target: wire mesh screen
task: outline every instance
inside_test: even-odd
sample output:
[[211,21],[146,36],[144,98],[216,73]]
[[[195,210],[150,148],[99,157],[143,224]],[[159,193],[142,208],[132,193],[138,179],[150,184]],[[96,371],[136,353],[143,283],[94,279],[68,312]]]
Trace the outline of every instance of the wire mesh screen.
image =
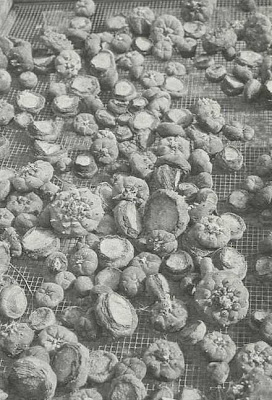
[[[205,73],[194,68],[192,59],[183,59],[175,53],[172,60],[183,62],[189,73],[185,79],[188,90],[186,96],[172,102],[173,107],[192,107],[199,97],[210,97],[219,102],[227,121],[235,118],[254,126],[257,135],[252,144],[236,144],[244,156],[244,165],[241,171],[231,174],[213,174],[214,187],[219,197],[219,210],[224,211],[227,197],[233,189],[241,187],[246,174],[252,174],[257,157],[268,152],[271,139],[270,134],[272,127],[271,111],[263,103],[246,104],[240,96],[232,98],[226,97],[218,84],[208,82],[205,77]],[[43,46],[39,39],[39,32],[43,23],[50,23],[57,26],[65,26],[66,21],[73,15],[74,2],[59,1],[61,2],[15,4],[1,32],[17,37],[28,40],[32,43],[34,49],[42,49]],[[272,308],[272,297],[271,288],[255,282],[251,277],[254,271],[254,260],[258,251],[258,244],[268,231],[247,220],[247,229],[242,239],[231,244],[246,256],[248,263],[248,276],[245,283],[250,293],[250,310]],[[139,326],[133,335],[120,340],[104,337],[97,342],[87,344],[90,348],[97,347],[113,352],[120,358],[129,355],[140,355],[155,338],[162,337],[177,341],[177,335],[162,335],[151,329],[147,310],[140,300],[136,304],[139,316]],[[172,385],[176,393],[184,386],[192,386],[205,391],[210,400],[221,400],[221,388],[215,387],[206,375],[207,361],[196,346],[185,350],[186,369],[183,377]],[[133,7],[148,4],[158,15],[166,13],[180,17],[180,0],[148,1],[97,1],[97,10],[93,20],[93,32],[104,31],[104,22],[109,16],[120,13],[128,13]],[[14,123],[1,129],[0,133],[10,139],[10,153],[1,163],[1,167],[18,169],[33,159],[32,144],[25,131],[20,129]],[[25,290],[29,300],[27,317],[34,307],[33,295],[43,281],[43,262],[34,261],[25,257],[15,261],[7,272],[14,277]],[[91,145],[89,138],[77,136],[71,128],[71,121],[67,120],[65,127],[58,141],[67,148],[72,159]],[[221,24],[226,20],[244,20],[246,15],[238,10],[236,0],[218,0],[215,14],[211,23],[214,26]],[[239,347],[255,339],[248,326],[248,321],[244,320],[227,331]],[[54,178],[54,182],[61,185],[65,182],[72,182],[80,186],[88,186],[93,182],[76,178],[71,173]],[[57,79],[54,73],[49,76],[41,76],[35,91],[46,96],[49,83]],[[164,72],[165,64],[148,55],[145,59],[145,68]],[[14,104],[20,87],[14,78],[11,91],[3,98]],[[272,16],[272,5],[270,0],[258,1],[259,11]],[[36,118],[42,120],[54,117],[48,100],[45,107]],[[76,240],[62,240],[62,250],[66,253],[72,252],[76,244]],[[233,63],[227,61],[220,55],[215,55],[215,62],[226,66],[227,70],[231,71]],[[147,378],[145,382],[148,392],[154,389],[155,382]],[[0,368],[6,368],[10,361],[3,354],[0,364]],[[56,310],[58,314],[70,303],[67,298]],[[102,99],[106,104],[111,93],[103,93]],[[244,49],[244,43],[238,42],[238,49]],[[127,77],[126,72],[120,72],[120,77]],[[197,50],[198,55],[202,50],[200,45]],[[142,90],[137,83],[137,90]]]

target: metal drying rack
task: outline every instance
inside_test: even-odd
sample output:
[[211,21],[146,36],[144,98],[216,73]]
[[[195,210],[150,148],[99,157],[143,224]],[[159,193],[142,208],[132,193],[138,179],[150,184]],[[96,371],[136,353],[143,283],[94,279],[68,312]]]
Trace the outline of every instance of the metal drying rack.
[[[228,98],[221,92],[219,84],[207,82],[204,71],[195,70],[191,59],[182,60],[190,72],[186,79],[188,93],[183,99],[173,101],[173,107],[191,107],[199,97],[208,97],[218,101],[227,121],[234,117],[247,122],[256,128],[256,138],[252,144],[236,144],[244,156],[244,166],[242,171],[237,173],[213,176],[215,189],[219,197],[220,210],[223,210],[226,198],[233,189],[239,187],[245,175],[253,172],[254,164],[258,156],[268,152],[271,143],[270,134],[272,130],[272,112],[263,103],[246,104],[240,97]],[[38,38],[38,31],[45,18],[53,24],[59,25],[72,15],[74,2],[70,1],[51,1],[45,2],[15,2],[0,33],[10,35],[28,40],[32,43],[34,49],[43,48]],[[272,308],[272,290],[269,286],[253,283],[250,277],[254,269],[254,259],[258,251],[258,243],[266,235],[266,229],[247,222],[247,230],[243,238],[231,244],[247,257],[249,274],[249,278],[246,278],[245,283],[250,293],[250,310]],[[127,355],[140,355],[155,338],[165,337],[175,341],[176,335],[163,335],[150,329],[147,310],[138,305],[139,325],[133,336],[117,340],[113,340],[107,337],[97,342],[86,344],[91,348],[101,348],[115,353],[119,359]],[[172,14],[179,17],[181,0],[147,1],[113,0],[96,0],[97,8],[93,21],[93,28],[95,32],[103,31],[103,23],[110,15],[127,12],[136,6],[148,4],[156,14]],[[196,347],[192,347],[185,355],[186,367],[184,376],[172,385],[176,393],[186,386],[191,386],[203,390],[211,400],[221,400],[221,389],[213,386],[207,377],[206,370],[207,361]],[[41,272],[44,263],[31,260],[24,256],[11,266],[9,272],[26,291],[29,298],[28,314],[33,308],[33,294],[43,281]],[[1,167],[18,169],[32,160],[31,143],[24,133],[14,125],[0,128],[0,133],[10,139],[11,147],[10,155],[2,161]],[[236,0],[218,0],[216,11],[211,24],[215,25],[220,24],[226,19],[233,20],[244,19],[246,15],[238,10]],[[74,133],[65,131],[58,141],[68,148],[72,158],[88,146],[88,138],[78,137]],[[228,329],[228,332],[239,347],[257,339],[247,326],[247,319]],[[55,73],[48,76],[41,76],[35,91],[45,95],[50,82],[56,79]],[[145,58],[145,68],[163,71],[165,63],[155,60],[151,55]],[[272,16],[272,0],[258,0],[259,12]],[[71,180],[79,186],[89,186],[91,181],[77,180],[70,174],[54,179],[61,185],[63,180]],[[15,80],[10,92],[3,97],[13,104],[19,88]],[[62,251],[72,252],[77,240],[62,240]],[[52,118],[49,102],[36,118],[40,119]],[[227,61],[220,55],[215,55],[215,61],[226,66],[229,71],[233,63]],[[146,378],[144,382],[149,394],[154,389],[156,381]],[[6,369],[10,363],[9,358],[1,354],[0,369]],[[56,313],[60,313],[70,302],[66,300],[56,308]],[[106,103],[109,98],[110,93],[102,93],[102,100]],[[173,60],[181,61],[180,56],[174,55]],[[244,43],[238,42],[238,48],[243,49]],[[138,91],[142,90],[140,85],[136,84]],[[121,72],[120,76],[125,77],[127,73]]]

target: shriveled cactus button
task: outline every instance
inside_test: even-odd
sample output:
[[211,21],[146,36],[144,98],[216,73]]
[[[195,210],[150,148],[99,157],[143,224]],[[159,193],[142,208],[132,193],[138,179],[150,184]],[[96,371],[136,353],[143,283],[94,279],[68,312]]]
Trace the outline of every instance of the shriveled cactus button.
[[93,57],[91,61],[91,65],[94,69],[98,71],[103,72],[107,71],[108,69],[112,67],[112,54],[110,51],[104,50],[105,51],[100,51],[97,55]]
[[47,307],[39,307],[33,311],[32,312],[29,317],[29,321],[31,328],[35,330],[35,331],[39,331],[47,327],[56,323],[56,319],[55,314],[52,309],[51,309]]
[[225,156],[226,160],[230,160],[231,161],[237,158],[237,149],[234,148],[230,146],[225,149]]
[[66,255],[64,253],[57,251],[52,253],[45,259],[46,266],[50,272],[55,273],[55,274],[59,272],[67,270],[68,262]]
[[100,182],[95,188],[94,193],[98,195],[99,195],[102,200],[102,203],[104,210],[110,212],[112,209],[114,205],[113,200],[113,189],[111,185],[107,182]]
[[1,99],[0,102],[0,126],[4,126],[8,124],[13,119],[15,114],[14,110],[14,106],[3,99]]
[[35,346],[31,346],[20,354],[20,358],[30,357],[34,357],[46,362],[49,364],[50,364],[50,357],[48,352],[42,346],[36,345]]
[[82,400],[86,399],[99,400],[103,400],[103,399],[100,393],[97,389],[93,388],[84,388],[74,392],[69,395],[70,396],[70,400]]
[[260,98],[263,88],[263,86],[261,82],[257,79],[254,79],[250,80],[245,84],[243,94],[245,101],[249,102],[257,100]]
[[130,35],[130,34],[123,32],[117,32],[114,36],[110,44],[113,51],[117,53],[124,53],[128,52],[130,48],[132,43],[132,39]]
[[2,64],[0,68],[0,94],[6,94],[10,91],[12,80],[11,76],[8,71],[7,71],[3,68],[1,68],[1,67],[3,67]]
[[264,337],[264,341],[265,339],[271,346],[272,342],[272,314],[270,313],[268,313],[265,317],[261,323],[260,328],[261,335]]
[[103,217],[98,226],[96,232],[97,230],[97,234],[102,235],[113,235],[116,233],[117,227],[114,218],[111,213],[106,213]]
[[89,75],[80,75],[75,77],[72,81],[70,85],[70,89],[72,93],[80,97],[85,97],[90,95],[97,96],[100,92],[100,85],[98,80],[96,77]]
[[246,65],[250,67],[255,67],[261,64],[263,59],[263,56],[260,54],[251,50],[243,50],[237,55],[236,60],[237,62],[242,65]]
[[113,98],[108,101],[107,106],[108,110],[117,117],[127,112],[128,110],[128,101],[120,99],[120,100],[116,98]]
[[114,212],[114,216],[115,222],[120,232],[126,236],[130,238],[135,238],[141,233],[142,229],[142,220],[140,212],[137,209],[135,204],[131,202],[123,200],[115,207]]
[[190,110],[181,108],[182,109],[178,109],[172,108],[165,114],[166,117],[169,121],[174,123],[180,125],[185,128],[189,126],[193,121],[193,115]]
[[161,384],[152,394],[151,400],[166,400],[174,399],[174,395],[172,390],[166,385],[168,384]]
[[65,83],[63,82],[54,82],[50,83],[48,91],[48,96],[53,99],[54,98],[61,95],[66,95],[67,93],[67,88]]
[[266,96],[270,101],[272,97],[272,80],[270,80],[272,79],[268,80],[264,83],[263,88],[264,88],[264,92]]
[[26,112],[22,112],[20,113],[15,115],[14,120],[19,127],[23,129],[27,128],[34,120],[33,121],[33,117],[30,113]]
[[147,295],[156,299],[160,301],[164,299],[166,296],[170,294],[170,288],[167,280],[162,274],[158,273],[150,275],[146,278],[146,279],[145,283]]
[[220,104],[216,101],[209,98],[202,98],[197,100],[195,107],[196,118],[201,128],[202,128],[209,133],[218,134],[221,130],[225,123],[225,119],[221,112],[221,108]]
[[96,254],[94,250],[90,249],[88,246],[84,246],[71,255],[69,262],[70,270],[77,276],[83,275],[92,276],[95,271],[96,271],[98,264],[98,259]]
[[37,158],[40,159],[45,160],[51,164],[56,164],[59,160],[59,159],[63,157],[67,157],[68,155],[67,151],[58,144],[54,143],[54,144],[39,140],[35,140],[34,143],[34,148],[36,155]]
[[177,250],[178,244],[177,240],[175,235],[171,233],[164,230],[153,230],[147,234],[145,238],[146,242],[146,246],[147,250],[151,251],[160,256],[161,257],[163,257],[167,255],[172,253]]
[[150,70],[145,72],[144,72],[141,77],[141,82],[145,88],[157,87],[162,85],[164,81],[164,74],[158,71],[154,70]]
[[181,279],[185,275],[189,272],[193,272],[194,270],[194,266],[193,261],[190,255],[186,252],[182,250],[178,250],[178,251],[170,255],[165,258],[162,264],[162,270],[165,275],[176,281]]
[[3,160],[4,158],[9,156],[10,152],[10,141],[5,137],[0,137],[0,160]]
[[93,177],[98,171],[98,168],[94,159],[90,154],[81,154],[79,155],[78,155],[74,163],[74,168],[77,175],[81,178],[85,179],[89,179]]
[[93,136],[98,130],[98,126],[93,115],[88,113],[79,113],[75,118],[73,122],[73,126],[76,132],[81,135],[86,136]]
[[42,258],[48,256],[53,251],[58,251],[60,247],[60,241],[51,230],[48,230],[35,227],[26,232],[22,239],[22,244],[25,251],[30,257],[35,258]]
[[179,346],[176,342],[172,342],[162,339],[158,339],[148,347],[143,356],[143,359],[146,364],[148,369],[154,378],[166,381],[172,381],[182,376],[184,373],[185,366],[183,354]]
[[104,128],[111,128],[116,126],[116,120],[115,116],[106,110],[104,109],[100,109],[96,111],[95,116],[97,123],[103,127]]
[[1,202],[5,200],[9,194],[11,190],[11,184],[10,180],[1,180],[0,183],[0,200]]
[[54,63],[55,61],[55,68],[56,70],[62,78],[71,78],[77,75],[82,66],[81,63],[81,59],[78,53],[73,50],[70,50],[66,49],[61,51],[59,55],[55,57]]
[[210,376],[210,377],[212,380],[213,381],[219,385],[220,385],[224,384],[228,377],[230,370],[229,364],[225,362],[210,362],[207,367],[207,371]]
[[76,295],[76,296],[80,297],[84,297],[90,295],[94,285],[93,284],[93,280],[90,276],[86,276],[83,275],[79,276],[78,276],[73,283],[73,288]]
[[257,332],[259,331],[265,318],[269,315],[269,311],[266,311],[262,309],[261,309],[253,311],[250,315],[249,324],[250,328]]
[[181,344],[187,344],[194,345],[197,343],[202,341],[205,335],[207,330],[206,326],[204,322],[200,320],[197,320],[197,321],[187,325],[182,329],[179,333],[178,339],[180,340]]
[[8,197],[7,205],[7,209],[12,212],[15,216],[19,215],[21,212],[26,213],[30,213],[35,215],[39,215],[43,208],[43,203],[39,196],[32,192],[22,195],[19,194],[15,192]]
[[13,213],[6,208],[1,208],[0,211],[0,229],[2,229],[7,228],[11,226],[13,221],[15,217]]
[[147,129],[154,130],[157,126],[159,122],[159,121],[151,112],[144,110],[135,113],[130,122],[130,126],[132,130],[136,132],[142,130]]
[[121,275],[121,271],[117,268],[107,267],[97,273],[95,277],[95,284],[98,285],[107,286],[111,288],[112,290],[116,291],[118,288],[120,280]]
[[226,145],[221,152],[217,153],[216,158],[216,165],[217,165],[221,168],[227,172],[233,171],[237,171],[241,169],[243,165],[243,156],[241,152],[235,147],[230,145]]
[[211,82],[219,82],[224,79],[225,76],[227,72],[225,66],[221,65],[212,65],[206,69],[206,73],[205,75],[207,79]]
[[121,376],[125,374],[130,374],[135,375],[138,379],[142,380],[145,377],[147,368],[146,367],[145,363],[140,359],[136,357],[126,357],[115,366],[115,376]]
[[112,199],[118,202],[122,200],[130,201],[134,203],[138,206],[144,205],[149,196],[149,188],[146,182],[142,179],[138,178],[134,176],[118,174],[119,175],[115,175],[112,190]]
[[245,278],[247,271],[247,263],[243,254],[240,253],[234,248],[226,246],[221,249],[217,250],[212,256],[213,262],[216,268],[230,272],[236,275],[241,279]]
[[120,295],[116,293],[111,291],[112,292],[104,292],[99,295],[95,308],[95,312],[98,324],[105,328],[109,332],[115,337],[121,337],[128,336],[133,334],[138,324],[138,319],[136,311],[132,305],[127,299]]
[[193,37],[191,38],[197,39],[201,38],[206,32],[206,25],[202,22],[198,21],[194,21],[192,22],[186,22],[183,27],[185,32],[186,36]]
[[[8,379],[10,384],[18,395],[19,396],[25,399],[29,399],[33,397],[39,398],[41,400],[46,400],[53,397],[54,395],[57,383],[57,379],[55,374],[47,362],[36,357],[28,356],[15,361],[10,371]],[[32,378],[30,383],[29,377],[33,377]]]
[[133,138],[133,134],[131,130],[128,126],[120,126],[118,125],[115,131],[115,135],[117,139],[118,142],[122,142],[127,140],[131,140]]
[[[120,400],[127,400],[128,398],[132,400],[143,400],[146,396],[146,391],[145,387],[141,381],[141,380],[137,379],[135,375],[131,374],[125,374],[114,379],[111,383],[111,388],[109,398],[111,400],[119,399]],[[125,392],[132,393],[134,394],[129,396]]]
[[114,370],[118,362],[116,355],[110,352],[105,351],[101,350],[94,350],[90,352],[88,375],[88,379],[92,382],[99,383],[103,383],[113,378],[115,372]]
[[136,147],[135,151],[130,153],[129,156],[129,162],[132,170],[135,174],[136,175],[143,179],[148,179],[153,171],[155,163],[157,159],[153,152],[149,151],[143,152],[137,151]]
[[70,116],[74,116],[78,114],[79,108],[78,110],[79,104],[79,98],[78,96],[68,95],[60,95],[56,97],[55,97],[52,103],[52,109],[55,114],[61,116],[61,117]]
[[184,82],[181,81],[178,77],[172,76],[170,77],[166,77],[166,78],[162,87],[165,90],[169,92],[172,98],[179,98],[184,96],[187,94],[187,90],[188,90]]
[[76,306],[67,306],[62,312],[60,318],[62,322],[66,327],[71,329],[75,328],[78,324],[80,319],[85,313],[85,312],[82,307]]
[[22,87],[26,89],[32,89],[36,86],[38,82],[38,78],[35,73],[34,73],[30,71],[26,71],[26,72],[21,73],[19,77],[19,81]]
[[37,290],[35,293],[35,297],[36,301],[39,306],[53,308],[57,306],[64,298],[64,292],[61,286],[55,283],[49,282],[44,282]]
[[58,385],[63,387],[69,391],[73,391],[85,385],[87,379],[88,373],[89,351],[86,347],[79,343],[64,343],[61,347],[57,349],[52,360],[52,368],[56,374],[57,378]]
[[198,389],[194,388],[186,387],[184,387],[182,393],[180,397],[180,400],[194,400],[192,399],[199,400],[207,400],[206,396]]
[[0,270],[1,276],[8,270],[11,258],[10,249],[10,248],[9,244],[5,241],[0,241],[0,260],[1,258]]
[[237,63],[236,62],[232,70],[232,74],[239,80],[245,83],[246,82],[252,79],[253,79],[254,75],[253,74],[253,70],[249,67],[245,65],[241,65]]
[[62,325],[54,324],[43,329],[38,335],[38,343],[46,349],[50,354],[54,353],[56,349],[60,347],[66,342],[70,342],[77,343],[78,341],[77,335],[73,332]]
[[33,121],[29,126],[27,132],[29,136],[33,139],[42,140],[52,143],[55,142],[59,135],[62,127],[62,121],[44,120],[42,121]]
[[142,268],[133,266],[129,266],[123,271],[122,272],[120,282],[120,288],[123,293],[128,297],[134,297],[140,294],[144,291],[144,281],[146,277],[146,276]]
[[0,295],[0,313],[4,316],[9,318],[16,319],[20,318],[25,312],[27,307],[27,299],[24,291],[18,284],[12,284],[2,289]]
[[84,315],[79,319],[78,324],[75,325],[75,329],[81,337],[83,340],[92,341],[99,338],[101,333],[101,329],[97,323],[94,310],[93,307],[91,307],[84,311]]
[[146,6],[140,6],[133,8],[133,10],[129,13],[128,18],[128,23],[130,27],[135,34],[140,35],[148,36],[149,32],[150,32],[150,28],[155,18],[154,12],[148,7]]
[[256,272],[259,277],[266,280],[270,280],[272,277],[272,257],[268,256],[262,256],[257,259],[255,269],[256,267]]
[[98,195],[94,194],[87,188],[81,188],[79,189],[73,188],[68,190],[62,191],[57,194],[55,200],[49,205],[50,221],[53,229],[63,236],[78,237],[86,236],[90,232],[97,228],[100,221],[104,214],[100,197]]
[[31,344],[34,338],[34,332],[27,323],[19,322],[14,322],[8,326],[0,332],[0,346],[4,352],[11,356],[16,356],[22,352],[22,351],[27,349]]
[[42,160],[38,160],[33,163],[29,163],[25,166],[21,168],[11,180],[14,187],[16,191],[23,192],[28,192],[34,189],[38,189],[45,183],[51,180],[53,176],[54,169],[50,163]]
[[250,206],[250,202],[251,198],[250,194],[245,190],[240,189],[242,190],[237,189],[237,190],[232,191],[228,198],[228,202],[230,206],[233,210],[237,212],[242,213],[248,210]]
[[188,207],[183,197],[179,196],[174,191],[170,190],[160,189],[153,193],[148,201],[146,205],[144,219],[144,224],[147,231],[158,230],[165,230],[177,236],[184,232],[188,224],[189,220]]
[[126,239],[122,237],[118,236],[105,236],[100,242],[99,244],[98,257],[100,265],[105,267],[109,266],[118,268],[122,269],[127,266],[134,256],[134,249],[131,243]]
[[205,53],[203,53],[194,58],[194,64],[197,69],[206,69],[211,66],[214,65],[215,61],[213,57],[210,56]]
[[[133,321],[133,319],[132,314],[128,311],[130,311],[130,307],[120,298],[115,298],[114,302],[110,301],[109,301],[108,305],[110,314],[116,323],[122,325],[131,325]],[[125,314],[120,313],[120,310],[123,310]]]
[[190,182],[181,182],[178,186],[178,194],[185,197],[186,201],[190,203],[191,202],[193,202],[196,197],[196,195],[199,190],[199,188],[194,184]]
[[247,313],[249,305],[249,294],[247,288],[244,286],[242,281],[234,274],[224,271],[216,272],[205,274],[201,281],[197,285],[194,297],[198,309],[203,312],[207,319],[212,322],[216,322],[222,326],[228,326],[232,324],[235,324],[244,318]]
[[267,235],[267,236],[263,237],[265,238],[259,242],[259,252],[264,254],[268,254],[268,255],[272,253],[272,233],[270,230]]
[[137,92],[135,87],[130,81],[123,79],[124,80],[120,80],[115,84],[114,91],[114,96],[118,99],[125,101],[129,101],[133,99],[137,96]]
[[237,120],[233,119],[227,124],[223,127],[222,132],[229,140],[244,140],[242,141],[252,140],[254,136],[254,128],[246,124],[244,124]]
[[16,99],[18,107],[23,111],[29,112],[29,113],[33,114],[37,114],[44,108],[45,104],[45,99],[41,94],[26,90],[25,91],[18,93]]
[[181,40],[177,41],[177,49],[180,54],[182,58],[192,58],[195,56],[198,43],[196,39],[190,37],[186,37]]
[[[238,352],[235,359],[238,371],[240,371],[244,374],[249,373],[261,373],[262,377],[265,376],[269,376],[271,379],[271,361],[272,349],[270,345],[264,341],[260,340],[258,341],[249,343],[244,345]],[[259,371],[253,371],[256,367]]]
[[150,275],[158,273],[159,271],[162,260],[159,256],[148,252],[142,252],[138,254],[138,255],[134,257],[130,264],[132,266],[141,267],[146,275]]
[[0,171],[0,182],[2,181],[11,180],[15,175],[15,171],[11,169],[5,168],[1,168]]
[[120,13],[120,14],[113,15],[108,18],[107,19],[105,22],[105,27],[106,27],[108,31],[119,31],[123,29],[128,27],[128,23],[127,23],[125,15],[124,15]]
[[233,358],[236,352],[236,345],[229,335],[220,333],[219,331],[213,331],[206,334],[201,344],[201,348],[206,354],[211,361],[216,361],[225,362],[229,363]]
[[161,301],[155,303],[151,308],[151,322],[156,330],[167,333],[171,333],[180,331],[185,325],[187,321],[188,315],[187,307],[185,305],[180,299],[170,299],[170,297],[167,297]]
[[244,83],[235,78],[233,75],[226,75],[224,79],[222,80],[221,85],[221,90],[228,96],[236,96],[242,93],[244,89]]
[[231,240],[237,240],[242,238],[244,233],[246,229],[246,225],[243,219],[243,218],[236,214],[228,212],[229,213],[222,213],[221,218],[230,226],[231,232]]
[[134,46],[136,49],[144,54],[148,54],[150,53],[153,46],[153,42],[147,38],[142,36],[137,36],[134,41]]
[[25,213],[21,213],[15,218],[14,222],[14,226],[17,231],[21,234],[25,234],[26,232],[32,228],[37,225],[38,218],[32,214]]

